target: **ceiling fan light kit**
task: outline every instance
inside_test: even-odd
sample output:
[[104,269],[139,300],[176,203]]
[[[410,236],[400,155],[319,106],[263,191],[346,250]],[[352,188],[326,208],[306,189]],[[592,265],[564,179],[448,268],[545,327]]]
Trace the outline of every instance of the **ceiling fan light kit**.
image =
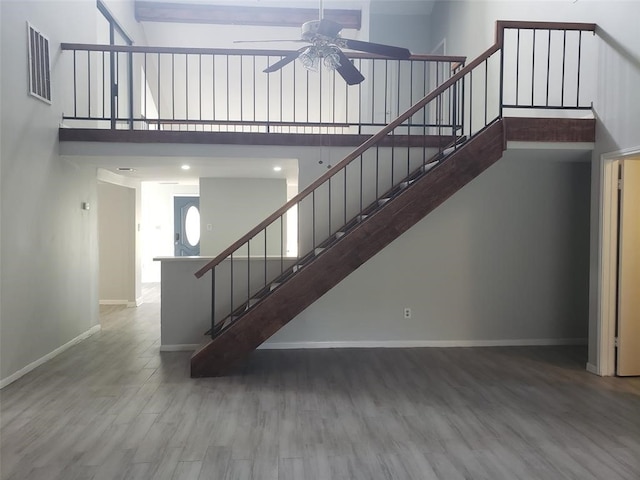
[[339,50],[336,46],[327,44],[325,45],[313,45],[305,49],[299,54],[298,59],[305,68],[315,72],[319,71],[321,58],[324,66],[330,70],[334,70],[342,66],[340,61]]

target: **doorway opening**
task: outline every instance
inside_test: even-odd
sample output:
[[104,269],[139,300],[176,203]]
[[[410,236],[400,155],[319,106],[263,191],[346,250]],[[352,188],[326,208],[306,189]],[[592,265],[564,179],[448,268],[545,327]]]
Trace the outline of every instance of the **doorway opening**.
[[[638,274],[628,271],[639,263],[637,253],[640,249],[637,233],[640,223],[640,207],[628,194],[639,195],[640,181],[632,179],[632,171],[640,170],[640,147],[632,149],[603,155],[600,168],[600,225],[599,280],[599,306],[597,326],[598,347],[597,352],[597,366],[588,365],[588,369],[594,373],[605,376],[620,375],[640,375],[640,368],[635,360],[629,360],[628,352],[640,351],[640,310],[634,294],[630,294],[628,286]],[[629,242],[634,244],[631,248]]]

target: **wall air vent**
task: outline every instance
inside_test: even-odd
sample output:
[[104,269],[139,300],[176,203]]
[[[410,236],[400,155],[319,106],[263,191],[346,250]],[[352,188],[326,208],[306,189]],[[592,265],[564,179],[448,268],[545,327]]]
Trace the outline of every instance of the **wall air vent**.
[[50,61],[49,39],[46,37],[30,24],[27,22],[28,38],[29,76],[29,94],[51,105]]

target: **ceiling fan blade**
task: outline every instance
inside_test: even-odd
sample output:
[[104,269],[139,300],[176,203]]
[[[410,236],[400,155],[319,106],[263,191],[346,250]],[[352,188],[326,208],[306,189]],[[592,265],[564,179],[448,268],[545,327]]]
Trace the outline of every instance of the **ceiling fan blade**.
[[354,65],[346,56],[342,51],[337,51],[340,58],[340,66],[335,69],[342,77],[348,85],[355,85],[360,83],[364,80],[364,76],[360,72]]
[[308,47],[303,47],[303,48],[293,52],[291,52],[284,57],[280,60],[263,70],[264,73],[271,73],[276,71],[282,68],[288,64],[296,60],[301,52]]
[[350,39],[343,39],[345,47],[354,50],[366,52],[397,59],[407,59],[411,56],[411,52],[405,48],[368,42]]
[[343,28],[340,24],[334,21],[325,18],[320,20],[318,24],[317,30],[317,34],[329,37],[337,37],[339,33]]
[[290,42],[297,43],[306,42],[305,40],[299,39],[271,39],[267,40],[236,40],[232,42],[235,43],[273,43]]

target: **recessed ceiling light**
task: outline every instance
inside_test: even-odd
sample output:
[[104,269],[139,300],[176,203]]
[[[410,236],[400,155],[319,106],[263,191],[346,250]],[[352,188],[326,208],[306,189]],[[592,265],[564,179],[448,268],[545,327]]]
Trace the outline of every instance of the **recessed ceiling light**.
[[182,165],[181,168],[183,170],[189,170],[191,167],[190,166],[185,164],[186,165]]
[[276,172],[280,172],[282,169],[282,167],[278,166],[276,166],[272,169]]
[[134,172],[135,170],[134,168],[128,167],[118,167],[117,169],[118,171],[127,172]]

